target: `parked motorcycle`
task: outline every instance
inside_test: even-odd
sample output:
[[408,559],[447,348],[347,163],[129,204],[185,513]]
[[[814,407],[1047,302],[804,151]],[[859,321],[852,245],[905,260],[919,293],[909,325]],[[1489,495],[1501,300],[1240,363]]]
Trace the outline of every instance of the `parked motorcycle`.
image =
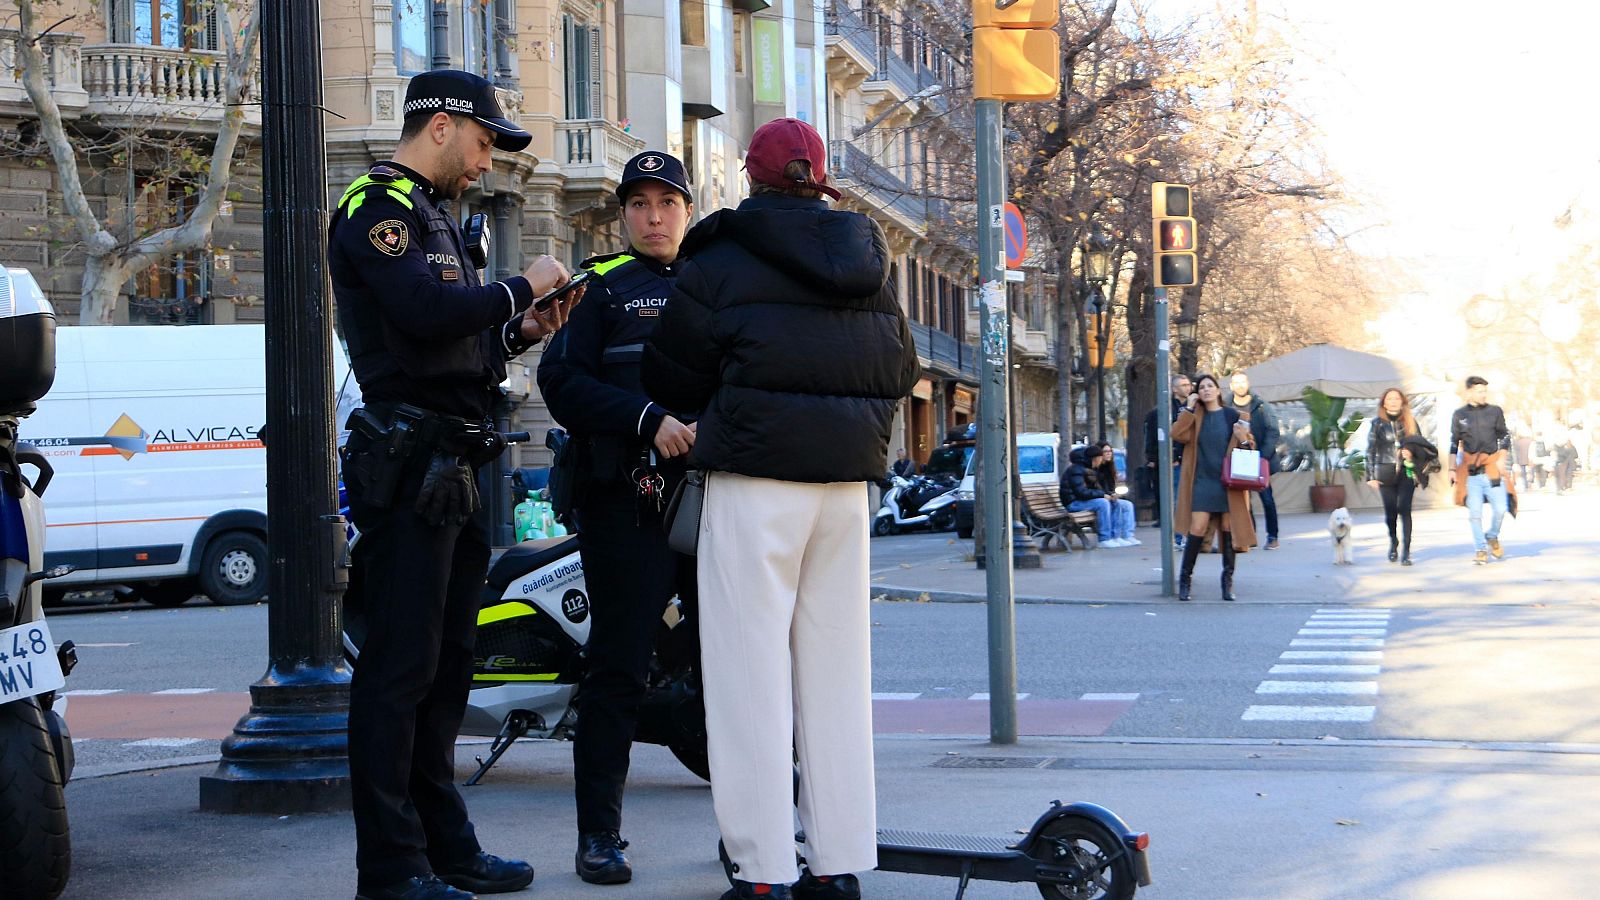
[[[519,737],[570,740],[580,726],[575,701],[587,665],[585,653],[590,631],[590,608],[576,536],[564,536],[523,542],[506,550],[491,566],[482,592],[474,657],[473,682],[460,734],[494,738],[488,756],[466,783],[475,785]],[[666,746],[689,771],[709,781],[704,712],[698,669],[698,643],[691,609],[674,596],[664,610],[634,740]],[[348,661],[357,667],[369,615],[364,596],[359,534],[350,526],[351,578],[344,599],[344,645]],[[506,437],[526,440],[525,433]]]
[[955,493],[956,484],[951,480],[930,478],[920,475],[910,479],[892,474],[872,524],[872,536],[896,534],[905,530],[926,526],[933,531],[945,531],[954,529],[956,520]]
[[[57,648],[43,614],[41,581],[71,573],[66,565],[42,572],[46,518],[41,500],[54,473],[44,454],[19,440],[20,422],[54,383],[54,312],[35,284],[0,269],[0,379],[0,896],[22,900],[52,900],[65,889],[70,871],[71,847],[64,791],[75,761],[64,715],[66,700],[57,695],[77,660],[70,640]],[[24,466],[36,470],[30,480]]]

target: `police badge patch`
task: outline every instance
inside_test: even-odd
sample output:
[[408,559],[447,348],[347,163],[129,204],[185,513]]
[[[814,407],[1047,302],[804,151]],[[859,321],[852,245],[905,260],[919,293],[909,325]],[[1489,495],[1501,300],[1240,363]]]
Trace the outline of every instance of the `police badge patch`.
[[404,254],[408,245],[408,233],[404,222],[394,219],[381,221],[369,231],[369,239],[376,248],[387,255],[399,257]]

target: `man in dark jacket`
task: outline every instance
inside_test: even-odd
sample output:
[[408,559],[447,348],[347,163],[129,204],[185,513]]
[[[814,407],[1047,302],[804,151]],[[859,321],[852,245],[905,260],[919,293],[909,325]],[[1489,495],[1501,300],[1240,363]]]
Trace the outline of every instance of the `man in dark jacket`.
[[[1192,390],[1192,383],[1187,375],[1177,374],[1171,381],[1171,405],[1170,414],[1163,423],[1158,423],[1158,410],[1153,408],[1147,414],[1144,426],[1144,440],[1147,470],[1154,476],[1159,463],[1159,440],[1165,440],[1170,443],[1170,427],[1181,413]],[[1173,444],[1171,481],[1174,499],[1176,497],[1183,447],[1179,444]],[[1180,549],[1184,546],[1185,537],[1183,528],[1174,527],[1174,545]],[[1155,491],[1156,486],[1153,480],[1150,488]]]
[[[1457,503],[1466,506],[1475,546],[1474,565],[1487,565],[1491,553],[1496,560],[1504,557],[1504,550],[1499,539],[1500,530],[1510,504],[1508,493],[1513,475],[1506,461],[1510,443],[1509,431],[1501,408],[1487,403],[1488,381],[1480,376],[1469,376],[1465,383],[1467,404],[1453,412],[1450,449],[1453,464],[1452,485],[1456,486]],[[1491,509],[1491,522],[1487,531],[1482,524],[1482,508],[1487,503]]]
[[[815,129],[795,119],[777,119],[756,130],[745,158],[753,195],[736,209],[714,212],[689,233],[675,293],[645,351],[642,379],[653,400],[672,410],[701,411],[689,464],[708,471],[698,542],[703,678],[714,806],[723,841],[738,878],[723,900],[860,897],[854,872],[876,867],[875,799],[871,733],[867,482],[883,477],[895,410],[919,377],[915,346],[889,273],[890,253],[882,229],[862,214],[829,211],[821,196],[840,196],[826,181],[826,150]],[[807,836],[806,869],[795,886],[792,762],[799,756],[799,815]]]
[[1069,455],[1069,464],[1063,474],[1059,489],[1059,499],[1068,510],[1074,512],[1090,510],[1096,513],[1098,546],[1104,548],[1127,546],[1116,541],[1114,536],[1111,503],[1114,495],[1108,494],[1100,488],[1096,475],[1087,465],[1089,448],[1081,447],[1072,450]]
[[670,296],[680,261],[679,250],[694,208],[682,163],[670,154],[647,150],[628,161],[617,191],[630,244],[629,250],[586,260],[583,268],[596,273],[585,300],[541,359],[537,383],[554,418],[571,432],[582,459],[578,475],[578,536],[591,609],[588,666],[578,693],[577,708],[581,724],[572,745],[579,838],[574,867],[581,879],[592,884],[625,884],[633,874],[620,833],[625,779],[655,638],[664,608],[673,594],[692,604],[692,561],[668,548],[659,510],[684,474],[683,461],[694,441],[694,427],[649,400],[640,381],[640,355]]
[[[1251,432],[1256,447],[1268,462],[1269,474],[1276,471],[1275,457],[1278,435],[1277,422],[1270,405],[1251,392],[1248,375],[1241,371],[1233,374],[1230,379],[1231,396],[1228,400],[1236,410],[1249,415]],[[1279,522],[1274,496],[1269,482],[1268,487],[1258,494],[1265,518],[1266,530],[1265,548],[1272,551],[1279,548],[1278,534]]]

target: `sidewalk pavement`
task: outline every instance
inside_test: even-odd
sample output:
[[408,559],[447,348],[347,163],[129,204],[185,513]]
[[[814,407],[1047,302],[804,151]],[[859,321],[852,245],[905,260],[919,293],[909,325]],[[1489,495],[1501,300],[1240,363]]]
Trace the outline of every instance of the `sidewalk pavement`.
[[[1335,566],[1326,513],[1280,516],[1280,550],[1267,550],[1263,545],[1237,558],[1236,589],[1240,603],[1351,604],[1453,604],[1571,602],[1575,588],[1595,600],[1594,578],[1600,571],[1593,547],[1600,530],[1591,508],[1599,492],[1592,489],[1559,498],[1544,492],[1524,496],[1519,518],[1506,517],[1502,533],[1507,558],[1482,567],[1472,565],[1473,548],[1464,509],[1451,506],[1415,510],[1411,568],[1387,562],[1387,533],[1381,509],[1356,511],[1354,566]],[[1083,551],[1078,543],[1065,553],[1053,541],[1040,569],[1015,569],[1013,579],[1016,603],[1176,603],[1175,597],[1162,597],[1161,531],[1143,525],[1135,530],[1141,546]],[[872,587],[874,598],[919,602],[987,602],[987,573],[973,563],[974,542],[943,534],[922,533],[872,539]],[[1220,603],[1220,555],[1201,554],[1194,573],[1194,603]],[[1173,551],[1174,584],[1182,553]],[[1258,537],[1265,544],[1264,525],[1258,518]]]
[[[1154,884],[1138,896],[1209,900],[1372,898],[1439,900],[1496,896],[1494,885],[1516,883],[1524,896],[1583,897],[1592,886],[1592,835],[1600,831],[1600,806],[1569,801],[1592,792],[1600,757],[1577,748],[1471,745],[1456,742],[1113,738],[1109,737],[1025,737],[1019,745],[999,748],[972,734],[880,734],[875,737],[879,826],[1006,836],[1025,830],[1053,799],[1099,802],[1150,834]],[[73,879],[63,897],[188,900],[353,897],[354,828],[347,812],[277,817],[216,815],[197,811],[199,780],[216,762],[196,760],[160,768],[84,771],[67,789],[74,853]],[[1506,561],[1475,568],[1460,509],[1419,512],[1414,568],[1388,564],[1381,517],[1359,517],[1357,565],[1334,568],[1319,516],[1285,517],[1282,550],[1250,552],[1238,563],[1242,603],[1600,603],[1600,562],[1593,550],[1592,499],[1533,496],[1522,519],[1505,527]],[[724,889],[709,789],[658,746],[635,747],[624,830],[637,873],[631,887],[585,886],[572,872],[575,843],[570,744],[527,740],[516,744],[481,786],[463,789],[486,850],[530,860],[540,872],[531,891],[507,897],[710,900]],[[1047,554],[1045,569],[1016,575],[1021,602],[1162,604],[1156,537],[1135,548]],[[971,544],[925,534],[873,540],[875,590],[882,597],[973,602],[983,599],[984,574],[962,559]],[[954,880],[873,871],[862,878],[872,900],[927,900],[954,896]],[[1021,900],[1038,896],[1035,886],[973,882],[968,900]],[[1202,556],[1196,575],[1196,603],[1218,603],[1216,556]],[[458,780],[465,780],[481,741],[458,748]],[[1537,854],[1483,852],[1510,841]]]

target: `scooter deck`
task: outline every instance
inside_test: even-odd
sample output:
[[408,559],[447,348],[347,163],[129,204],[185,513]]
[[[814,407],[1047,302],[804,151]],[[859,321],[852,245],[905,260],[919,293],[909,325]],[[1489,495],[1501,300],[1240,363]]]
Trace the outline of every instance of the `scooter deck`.
[[920,855],[938,855],[965,858],[1010,858],[1018,852],[1012,843],[1003,838],[981,835],[918,831],[902,829],[878,829],[879,852],[914,853]]

